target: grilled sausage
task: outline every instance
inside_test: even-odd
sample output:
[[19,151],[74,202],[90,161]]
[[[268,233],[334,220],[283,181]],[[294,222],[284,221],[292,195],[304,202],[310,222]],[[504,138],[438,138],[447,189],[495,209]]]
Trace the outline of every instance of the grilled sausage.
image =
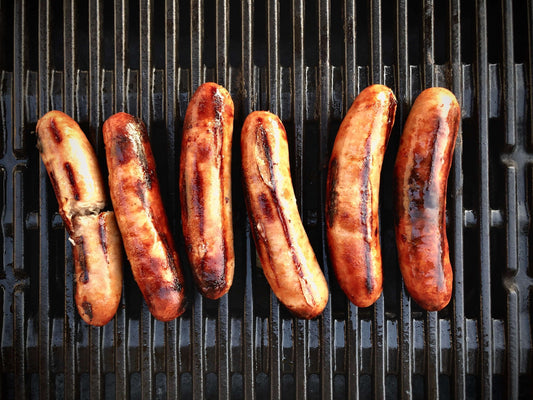
[[372,85],[361,92],[352,104],[339,129],[330,158],[327,183],[326,214],[328,244],[333,267],[339,284],[351,302],[360,307],[368,307],[378,299],[382,291],[382,260],[379,233],[379,197],[380,175],[384,155],[394,120],[397,102],[393,93],[388,87],[381,85]]
[[122,288],[122,249],[120,237],[113,212],[102,212],[106,205],[106,197],[102,177],[94,150],[76,122],[61,111],[51,111],[43,116],[37,123],[38,148],[50,178],[59,206],[59,210],[69,235],[69,239],[73,246],[76,285],[75,300],[80,315],[88,324],[99,326],[107,324],[114,316],[119,304]]
[[444,88],[430,88],[425,90],[417,97],[408,116],[401,139],[394,169],[395,217],[396,240],[400,267],[407,290],[413,298],[420,306],[429,311],[439,311],[449,303],[451,296],[453,279],[446,233],[446,200],[447,182],[460,120],[460,108],[454,95]]
[[106,120],[103,126],[103,131],[109,176],[110,193],[127,256],[135,279],[153,316],[162,321],[172,320],[184,312],[186,300],[184,290],[184,283],[178,256],[176,252],[161,198],[155,163],[145,125],[142,121],[126,113],[118,113]]
[[242,164],[246,201],[255,244],[264,273],[272,289],[280,301],[296,316],[309,319],[319,315],[326,306],[328,299],[328,289],[327,284],[304,229],[298,211],[290,174],[288,146],[285,129],[277,116],[264,111],[251,113],[244,122],[241,138]]
[[185,117],[180,160],[180,183],[181,217],[184,236],[188,257],[196,284],[202,294],[210,299],[217,299],[227,293],[233,283],[234,259],[231,193],[231,151],[233,127],[233,102],[227,90],[214,83],[205,83],[197,89],[189,104]]

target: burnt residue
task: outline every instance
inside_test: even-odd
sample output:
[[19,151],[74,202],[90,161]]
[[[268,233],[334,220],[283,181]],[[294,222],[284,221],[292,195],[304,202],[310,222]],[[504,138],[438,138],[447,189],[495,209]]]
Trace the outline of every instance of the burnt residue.
[[90,302],[84,301],[81,305],[85,315],[87,315],[90,321],[91,320],[92,322],[93,317],[92,306]]
[[327,179],[328,179],[327,185],[328,189],[326,200],[327,219],[329,227],[333,226],[337,214],[338,200],[338,193],[337,189],[338,177],[338,162],[337,158],[333,158],[330,162],[329,170]]
[[56,143],[60,143],[62,140],[62,136],[56,125],[55,119],[51,118],[53,119],[50,119],[50,129],[52,133],[54,139]]
[[67,174],[67,175],[75,200],[80,200],[80,198],[79,189],[76,181],[74,172],[70,163],[69,162],[65,162],[64,167]]
[[84,239],[81,235],[74,238],[74,242],[76,247],[76,258],[77,264],[81,270],[81,273],[79,277],[79,282],[85,284],[89,282],[89,276],[85,258]]
[[98,218],[99,234],[100,244],[107,264],[109,264],[108,250],[107,245],[107,233],[105,217],[103,213],[99,213]]
[[368,293],[372,293],[374,289],[374,286],[371,251],[373,218],[374,218],[372,207],[372,199],[373,195],[370,177],[372,165],[371,142],[371,138],[368,137],[365,144],[365,156],[363,160],[361,172],[360,209],[360,221],[363,232],[364,259],[366,274],[366,288]]

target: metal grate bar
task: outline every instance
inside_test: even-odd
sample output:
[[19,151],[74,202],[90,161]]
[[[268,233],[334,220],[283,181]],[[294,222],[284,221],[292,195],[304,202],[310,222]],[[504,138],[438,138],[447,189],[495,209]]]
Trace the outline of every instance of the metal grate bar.
[[[39,325],[38,329],[39,345],[39,398],[44,399],[50,398],[50,367],[49,363],[50,355],[50,319],[49,266],[49,217],[47,200],[48,178],[46,170],[41,161],[39,172],[39,196],[41,200],[39,210],[39,253],[40,257],[39,290]],[[50,6],[49,1],[41,1],[39,5],[38,25],[39,45],[38,55],[39,63],[39,95],[38,114],[43,116],[49,109],[50,38],[49,26],[50,16]]]
[[[100,91],[102,63],[101,51],[103,31],[102,26],[103,22],[102,7],[100,0],[91,0],[89,3],[89,10],[88,14],[89,24],[89,130],[88,135],[98,155],[99,149],[99,144],[101,140],[99,132],[101,117],[101,102]],[[90,393],[92,399],[101,398],[103,389],[101,379],[101,361],[100,346],[102,334],[100,328],[90,327],[89,332],[90,372],[89,380],[90,382]]]
[[[345,93],[344,112],[345,116],[357,94],[357,74],[356,51],[356,4],[355,0],[345,1],[344,11],[345,29],[344,34],[345,38],[344,42],[345,60],[344,66],[345,70],[345,84],[344,89]],[[359,362],[359,348],[358,344],[360,341],[358,308],[347,299],[347,316],[348,320],[346,326],[347,367],[346,376],[347,374],[346,384],[347,388],[346,392],[347,398],[354,399],[359,399],[360,367]]]
[[[145,124],[149,135],[152,139],[151,124],[152,126],[152,81],[153,77],[152,64],[152,42],[151,38],[152,30],[152,24],[153,4],[151,0],[141,0],[139,3],[139,30],[140,36],[139,41],[140,73],[139,98],[138,103],[140,107],[139,113],[142,120]],[[145,302],[143,300],[139,327],[141,362],[140,368],[141,372],[141,390],[143,398],[148,399],[153,397],[154,379],[153,360],[154,351],[153,344],[153,334],[156,330],[154,325],[157,324],[151,314]]]
[[[439,367],[438,346],[439,341],[438,334],[439,329],[438,320],[438,312],[426,312],[426,324],[425,328],[426,340],[427,367],[426,371],[427,387],[427,394],[430,398],[439,399],[439,389],[438,384],[439,374],[438,365]],[[425,87],[431,87],[436,85],[434,70],[434,51],[435,43],[434,31],[435,27],[434,18],[434,5],[433,0],[425,0],[423,4],[423,48],[424,59],[423,70],[423,76]]]
[[[450,187],[452,191],[452,196],[454,200],[451,204],[452,217],[451,224],[453,234],[452,241],[452,258],[454,278],[453,311],[453,324],[454,330],[453,341],[455,349],[454,390],[455,398],[463,400],[466,396],[465,335],[464,292],[464,264],[463,260],[464,254],[463,242],[464,238],[463,227],[463,167],[462,163],[463,147],[462,129],[460,127],[455,148]],[[452,72],[452,89],[461,107],[463,103],[463,79],[461,57],[461,16],[460,0],[451,0],[449,14],[450,22],[450,56]]]
[[[268,47],[267,51],[268,73],[268,99],[269,111],[279,116],[280,107],[279,94],[280,81],[279,76],[279,5],[277,0],[269,0],[267,3],[267,25]],[[272,399],[281,399],[281,352],[280,348],[281,336],[280,303],[271,289],[270,296],[269,344],[270,350],[270,395]]]
[[[305,76],[304,61],[304,4],[303,0],[292,0],[292,17],[293,29],[292,33],[293,47],[293,67],[292,71],[293,91],[294,149],[294,166],[293,181],[295,192],[300,214],[303,220],[304,200],[303,192],[304,132],[304,95],[305,91],[304,80]],[[307,397],[307,340],[308,324],[306,320],[294,318],[295,358],[296,392],[296,398],[302,399]]]
[[[219,398],[230,398],[230,375],[229,352],[230,341],[229,308],[229,294],[225,294],[219,301],[218,308],[217,331],[218,361],[218,394]],[[228,49],[229,23],[229,4],[228,0],[216,0],[216,46],[217,50],[216,55],[216,70],[217,82],[230,90],[232,89],[228,87],[229,82],[228,77],[228,62],[229,58]]]
[[[397,96],[398,104],[396,118],[396,124],[403,123],[406,119],[412,99],[411,93],[410,70],[408,56],[408,21],[407,0],[397,0],[397,62],[398,66],[397,71],[398,76],[397,81]],[[411,299],[407,292],[402,279],[401,289],[400,314],[400,369],[401,373],[400,380],[401,397],[404,399],[412,398],[413,390],[412,380],[413,370],[413,363],[412,358],[413,350],[412,346],[413,332],[411,313]]]
[[[76,324],[79,320],[78,314],[74,301],[75,286],[74,279],[74,268],[72,262],[67,262],[68,259],[72,260],[72,247],[65,234],[64,246],[65,252],[65,304],[64,327],[64,361],[65,371],[64,378],[65,382],[64,393],[66,399],[74,399],[76,396],[77,383],[75,374],[76,370]],[[76,3],[69,0],[65,0],[63,4],[64,14],[64,22],[63,33],[64,37],[63,52],[64,113],[76,119],[75,112],[76,104],[75,100],[76,92],[76,10]]]
[[[255,333],[254,325],[255,323],[253,293],[253,259],[255,254],[255,250],[252,243],[250,228],[247,220],[245,223],[245,268],[244,289],[243,332],[244,336],[243,341],[244,365],[244,398],[253,400],[255,397],[255,347],[254,343]],[[256,97],[253,73],[253,54],[252,50],[253,36],[253,9],[251,0],[241,1],[241,9],[242,29],[241,38],[242,44],[241,49],[243,84],[242,91],[243,95],[241,112],[243,116],[247,115],[254,110]]]
[[[125,0],[120,0],[115,3],[114,14],[114,30],[115,34],[114,49],[114,112],[127,112],[127,91],[126,87],[127,77],[126,66],[127,58],[128,24],[128,2]],[[114,339],[115,351],[115,397],[118,399],[124,399],[129,398],[129,392],[127,364],[127,353],[126,349],[127,339],[126,298],[126,285],[123,284],[121,301],[119,305],[115,319],[115,335]]]
[[[323,271],[329,287],[330,283],[327,253],[326,226],[324,215],[325,194],[327,175],[327,167],[329,158],[328,141],[330,123],[331,101],[330,91],[331,87],[330,56],[330,49],[329,45],[331,36],[330,28],[331,22],[331,5],[330,0],[320,0],[318,5],[319,39],[319,78],[318,82],[319,88],[318,93],[319,97],[318,101],[319,109],[318,113],[320,140],[319,149],[320,187],[321,245],[322,255],[316,258],[322,261]],[[321,363],[321,398],[328,399],[333,398],[333,367],[332,363],[333,349],[332,337],[333,333],[332,326],[332,304],[330,292],[328,302],[321,318],[321,341],[320,345]]]
[[[381,296],[374,304],[373,338],[374,344],[374,361],[373,365],[374,381],[374,397],[384,399],[386,391],[385,380],[386,367],[385,362],[386,345],[385,341],[386,333],[384,309],[384,296]],[[371,29],[371,80],[373,84],[380,84],[384,83],[384,70],[382,52],[382,9],[381,0],[372,0],[370,13]]]
[[[193,295],[192,316],[192,350],[194,362],[192,367],[193,389],[193,397],[196,399],[204,399],[204,373],[205,369],[204,362],[204,347],[203,343],[204,333],[204,320],[203,299],[200,293],[195,290]],[[191,88],[190,93],[192,94],[203,81],[203,15],[203,4],[202,0],[192,0],[190,7],[191,18],[190,23],[191,49]]]
[[[503,99],[505,103],[504,111],[505,143],[508,150],[513,151],[517,145],[516,130],[516,111],[515,74],[513,24],[513,6],[511,0],[502,0],[503,18],[502,31],[503,39]],[[524,170],[518,163],[508,163],[504,162],[507,172],[506,177],[507,183],[506,194],[507,216],[506,220],[507,252],[507,267],[510,274],[516,274],[518,270],[518,207],[517,196],[521,196],[523,191],[523,184],[520,189],[516,186],[518,178],[524,183],[526,178],[522,174]],[[518,288],[514,285],[505,285],[508,292],[507,301],[508,306],[507,321],[507,390],[508,398],[519,398],[519,358],[520,350],[518,312]]]
[[[179,3],[173,0],[165,0],[165,69],[164,73],[165,87],[165,126],[167,134],[167,181],[167,195],[170,200],[167,204],[173,205],[178,204],[179,198],[178,193],[178,179],[177,172],[179,167],[177,145],[180,141],[176,139],[179,118],[178,86],[179,77],[178,62],[179,58],[178,49]],[[178,332],[180,320],[178,319],[166,323],[166,380],[167,398],[174,399],[180,397],[178,355]],[[170,221],[179,220],[179,207],[168,207],[167,212]],[[173,236],[177,238],[178,234]]]
[[481,388],[482,398],[487,399],[492,398],[493,375],[492,354],[492,344],[491,291],[491,279],[490,272],[491,268],[490,255],[490,215],[489,192],[489,145],[488,141],[489,121],[489,82],[487,30],[487,9],[486,0],[478,0],[476,4],[476,52],[477,72],[476,81],[479,142],[479,204],[480,290],[481,294],[480,307],[481,371]]

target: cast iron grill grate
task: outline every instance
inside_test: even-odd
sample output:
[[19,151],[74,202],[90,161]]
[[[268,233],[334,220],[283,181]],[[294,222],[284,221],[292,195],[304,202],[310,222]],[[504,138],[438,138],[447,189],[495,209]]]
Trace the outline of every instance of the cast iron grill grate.
[[[255,2],[222,0],[160,1],[0,1],[0,170],[2,207],[0,245],[1,328],[0,353],[2,398],[215,398],[532,398],[532,287],[533,139],[531,86],[533,81],[533,9],[531,1],[368,1],[304,0]],[[234,145],[234,219],[237,262],[234,287],[221,301],[205,300],[189,285],[190,306],[183,317],[166,324],[153,320],[130,273],[126,272],[122,304],[113,322],[102,328],[91,328],[81,321],[75,310],[72,254],[46,173],[39,159],[32,132],[39,117],[50,109],[61,109],[79,121],[105,166],[101,130],[104,119],[121,109],[142,118],[149,127],[167,211],[179,244],[180,236],[177,172],[182,123],[189,97],[198,85],[211,79],[229,88],[236,105]],[[425,313],[406,295],[397,266],[392,218],[392,168],[401,130],[414,97],[425,87],[439,84],[453,90],[462,105],[463,118],[449,184],[448,231],[455,276],[453,301],[440,313]],[[385,283],[384,294],[374,306],[363,310],[350,304],[338,286],[327,257],[323,216],[327,162],[338,126],[355,95],[370,83],[388,84],[399,98],[398,113],[382,172],[381,217]],[[312,321],[296,320],[277,302],[256,263],[241,190],[238,137],[245,115],[259,108],[278,113],[287,127],[295,189],[304,224],[330,284],[331,299],[322,317]]]

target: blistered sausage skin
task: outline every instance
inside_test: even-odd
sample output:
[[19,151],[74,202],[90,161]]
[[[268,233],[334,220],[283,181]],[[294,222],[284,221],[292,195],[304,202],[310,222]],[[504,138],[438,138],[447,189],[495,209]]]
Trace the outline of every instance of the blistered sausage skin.
[[96,156],[92,147],[77,123],[67,115],[59,111],[51,111],[43,116],[37,123],[38,148],[50,178],[59,206],[59,211],[70,237],[73,248],[76,287],[75,292],[75,301],[80,315],[86,323],[96,326],[106,325],[113,317],[119,305],[122,288],[122,244],[113,212],[103,210],[106,205],[106,197],[102,177]]
[[369,307],[381,296],[383,282],[382,271],[382,261],[379,232],[379,198],[380,174],[384,155],[394,120],[397,102],[395,96],[388,87],[381,85],[372,85],[363,90],[354,101],[339,128],[329,163],[326,198],[326,216],[328,245],[333,268],[340,286],[352,303],[360,307]]
[[174,244],[161,198],[155,163],[145,125],[142,121],[126,113],[117,113],[106,120],[103,126],[103,132],[109,176],[110,193],[117,221],[134,277],[153,316],[162,321],[169,321],[184,313],[186,300],[184,290],[184,282],[179,260]]
[[278,117],[268,112],[257,111],[250,114],[245,120],[241,135],[242,166],[246,201],[250,223],[258,255],[265,275],[273,291],[280,301],[296,316],[309,319],[317,316],[322,312],[328,301],[328,287],[324,276],[313,251],[299,215],[290,174],[288,146],[286,132]]
[[460,108],[454,95],[445,88],[430,88],[423,91],[416,99],[408,116],[401,139],[394,169],[395,217],[396,240],[400,267],[406,288],[412,297],[420,306],[429,311],[438,311],[445,307],[451,299],[453,278],[446,232],[446,200],[447,182],[460,120]]
[[188,106],[184,123],[180,162],[180,189],[182,226],[188,257],[196,284],[201,293],[208,298],[217,299],[227,293],[233,283],[234,259],[231,190],[231,151],[233,127],[233,102],[228,92],[221,86],[210,82],[202,85],[197,89]]

